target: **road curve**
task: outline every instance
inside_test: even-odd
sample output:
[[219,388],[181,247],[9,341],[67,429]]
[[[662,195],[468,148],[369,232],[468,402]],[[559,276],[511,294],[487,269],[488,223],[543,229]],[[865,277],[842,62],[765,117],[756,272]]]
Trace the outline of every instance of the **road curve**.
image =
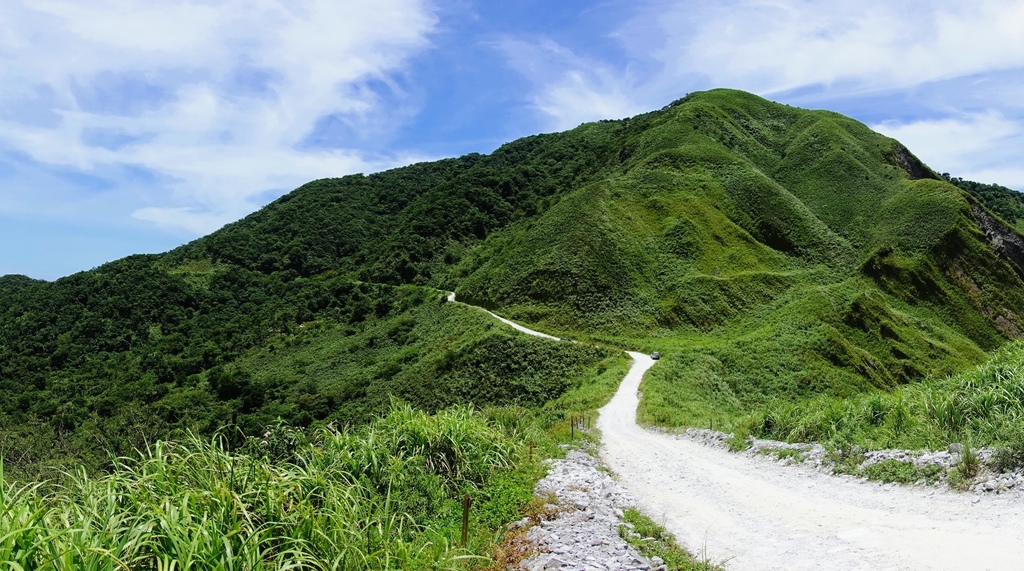
[[[639,508],[660,523],[697,556],[722,564],[730,571],[793,570],[999,570],[1024,568],[1024,500],[1020,493],[980,498],[965,494],[873,484],[825,475],[805,468],[782,466],[764,458],[749,458],[637,426],[638,388],[645,372],[656,363],[646,355],[628,351],[634,362],[611,401],[599,411],[597,426],[602,433],[601,458],[639,502]],[[496,318],[526,334],[555,339],[492,314]]]
[[639,427],[635,421],[640,380],[654,362],[645,355],[629,352],[635,362],[612,400],[601,410],[597,426],[602,432],[602,459],[636,497],[642,510],[670,530],[689,550],[724,564],[729,570],[812,570],[825,569],[874,570],[1010,569],[1024,568],[1024,504],[1019,494],[980,498],[970,495],[873,484],[830,476],[799,467],[785,467],[763,458],[751,458]]
[[[477,306],[477,308],[482,310],[503,323],[521,332],[534,336],[554,340],[559,340],[559,338],[554,336],[535,331],[518,324]],[[456,301],[455,296],[455,292],[450,292],[446,299],[450,302]]]

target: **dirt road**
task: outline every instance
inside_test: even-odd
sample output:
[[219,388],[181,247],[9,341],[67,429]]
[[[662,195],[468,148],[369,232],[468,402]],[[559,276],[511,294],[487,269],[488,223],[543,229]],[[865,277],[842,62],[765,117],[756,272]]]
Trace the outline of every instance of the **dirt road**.
[[[601,458],[639,502],[639,508],[674,534],[692,552],[732,571],[775,570],[995,570],[1024,569],[1024,498],[1021,493],[984,497],[918,488],[886,486],[822,474],[809,469],[781,465],[764,458],[749,458],[669,435],[643,429],[635,423],[639,386],[645,372],[656,363],[644,354],[628,352],[635,361],[612,400],[601,410],[597,426],[602,432]],[[524,333],[554,339],[494,315]]]
[[908,569],[917,570],[1024,569],[1024,503],[1019,494],[981,498],[971,495],[875,484],[834,477],[798,467],[785,467],[766,459],[740,456],[683,439],[642,429],[636,423],[637,391],[644,372],[655,363],[646,354],[630,353],[635,362],[613,399],[601,411],[597,426],[602,432],[602,459],[639,500],[642,511],[661,523],[695,554],[706,553],[713,562],[724,562],[729,570]]

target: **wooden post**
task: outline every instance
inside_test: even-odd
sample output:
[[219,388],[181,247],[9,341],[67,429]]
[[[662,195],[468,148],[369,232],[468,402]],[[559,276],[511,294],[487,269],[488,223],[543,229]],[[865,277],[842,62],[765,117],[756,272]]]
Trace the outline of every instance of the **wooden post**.
[[462,526],[461,547],[466,547],[468,536],[468,532],[469,512],[472,501],[469,495],[465,495],[463,499],[463,511]]
[[575,436],[575,415],[571,415],[571,440],[574,440]]

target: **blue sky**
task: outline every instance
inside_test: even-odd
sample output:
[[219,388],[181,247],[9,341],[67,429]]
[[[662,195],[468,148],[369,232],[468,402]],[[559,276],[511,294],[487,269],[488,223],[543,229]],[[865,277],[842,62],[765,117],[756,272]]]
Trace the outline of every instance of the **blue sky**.
[[571,128],[584,121],[622,117],[657,108],[692,91],[718,87],[740,88],[792,105],[837,110],[899,139],[937,171],[1024,190],[1024,0],[845,0],[595,1],[557,0],[258,0],[6,0],[0,11],[0,257],[0,271],[52,280],[129,254],[166,251],[243,216],[310,179],[376,170],[471,152],[488,153],[504,142],[529,134]]

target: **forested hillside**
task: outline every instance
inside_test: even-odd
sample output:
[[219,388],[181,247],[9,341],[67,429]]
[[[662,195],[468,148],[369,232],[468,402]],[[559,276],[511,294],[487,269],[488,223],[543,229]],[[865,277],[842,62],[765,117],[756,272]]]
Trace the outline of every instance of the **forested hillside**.
[[204,434],[230,424],[237,434],[252,434],[279,417],[294,424],[363,423],[387,408],[392,395],[432,411],[455,403],[540,405],[610,368],[618,355],[592,346],[528,339],[512,334],[472,307],[442,302],[443,290],[554,333],[598,339],[612,345],[662,350],[671,357],[648,378],[642,414],[650,421],[676,425],[747,408],[774,398],[848,394],[958,372],[1024,331],[1024,241],[1017,232],[1023,205],[1014,191],[936,175],[900,144],[834,112],[798,110],[737,91],[717,90],[690,95],[661,110],[628,119],[586,124],[565,133],[532,136],[507,144],[489,155],[470,155],[373,174],[313,181],[236,223],[166,254],[127,258],[50,283],[14,276],[0,277],[0,450],[8,465],[28,470],[41,462],[86,459],[93,469],[147,441],[192,429]]

